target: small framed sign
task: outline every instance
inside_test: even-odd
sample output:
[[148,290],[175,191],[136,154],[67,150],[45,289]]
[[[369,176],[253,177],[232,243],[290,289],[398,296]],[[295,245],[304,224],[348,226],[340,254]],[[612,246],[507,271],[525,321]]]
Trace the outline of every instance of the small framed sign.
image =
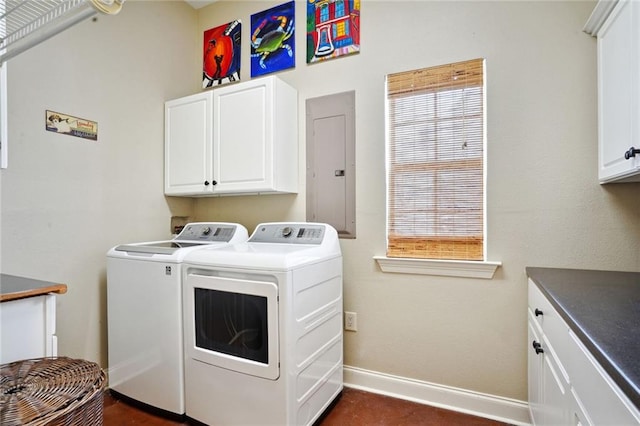
[[60,113],[54,111],[46,110],[45,118],[47,131],[64,134],[97,141],[97,122],[76,117]]

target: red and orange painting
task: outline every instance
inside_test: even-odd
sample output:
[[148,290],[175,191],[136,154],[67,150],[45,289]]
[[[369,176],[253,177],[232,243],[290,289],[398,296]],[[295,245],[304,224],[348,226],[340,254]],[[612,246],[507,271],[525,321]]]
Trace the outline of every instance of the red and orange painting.
[[227,24],[204,31],[203,44],[203,76],[202,87],[206,88],[231,82],[240,80],[241,25],[241,20],[236,20]]

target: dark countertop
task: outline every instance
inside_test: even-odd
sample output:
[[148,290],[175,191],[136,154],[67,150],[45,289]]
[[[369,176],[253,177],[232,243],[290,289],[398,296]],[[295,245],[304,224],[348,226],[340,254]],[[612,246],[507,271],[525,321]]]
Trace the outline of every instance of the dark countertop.
[[527,267],[526,272],[585,346],[637,408],[640,409],[640,273]]
[[5,274],[0,274],[0,302],[9,301],[28,297],[32,297],[52,293],[64,294],[67,290],[67,286],[63,284]]

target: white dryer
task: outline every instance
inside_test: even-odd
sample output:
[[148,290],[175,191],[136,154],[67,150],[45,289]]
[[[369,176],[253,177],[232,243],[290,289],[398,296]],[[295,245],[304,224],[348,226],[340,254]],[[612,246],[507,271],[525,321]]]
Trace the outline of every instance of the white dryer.
[[315,223],[263,223],[257,227],[248,241],[216,250],[203,249],[186,255],[183,266],[186,416],[208,424],[275,425],[309,425],[318,419],[343,389],[342,272],[342,258],[337,232],[330,225]]
[[141,403],[166,415],[184,416],[185,411],[184,390],[182,306],[182,259],[189,253],[204,247],[217,248],[248,240],[248,232],[242,225],[230,223],[190,223],[172,240],[119,245],[108,251],[107,258],[107,273],[109,385],[115,396]]

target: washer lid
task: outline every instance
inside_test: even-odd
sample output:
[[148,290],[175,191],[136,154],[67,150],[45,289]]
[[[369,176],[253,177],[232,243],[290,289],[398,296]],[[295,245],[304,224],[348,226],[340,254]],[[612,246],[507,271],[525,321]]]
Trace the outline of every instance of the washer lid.
[[173,254],[178,250],[182,248],[207,245],[211,243],[180,242],[172,240],[170,241],[165,241],[140,244],[127,244],[116,246],[114,250],[118,251],[151,254],[164,254],[169,255]]
[[130,253],[134,255],[145,257],[153,257],[153,255],[164,255],[158,257],[166,260],[165,256],[174,256],[174,260],[180,260],[187,252],[192,251],[204,246],[222,246],[247,241],[248,235],[246,228],[239,224],[223,222],[195,222],[186,224],[178,236],[171,240],[154,241],[139,243],[134,243],[122,244],[112,248],[107,255],[116,255],[116,257],[126,257],[127,255],[121,253]]

